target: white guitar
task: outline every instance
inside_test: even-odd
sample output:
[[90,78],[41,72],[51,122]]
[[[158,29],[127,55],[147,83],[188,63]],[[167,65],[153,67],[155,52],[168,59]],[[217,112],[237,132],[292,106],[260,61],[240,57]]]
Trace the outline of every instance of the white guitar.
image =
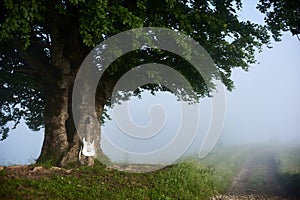
[[83,139],[83,143],[82,154],[85,156],[95,156],[95,154],[94,141],[91,143],[84,138]]
[[[91,142],[90,133],[91,130],[90,130],[87,128],[87,138],[84,137],[83,140],[82,154],[85,156],[95,156],[96,152],[95,153],[94,140]],[[88,128],[89,122],[90,124],[89,118],[87,118],[87,126]]]

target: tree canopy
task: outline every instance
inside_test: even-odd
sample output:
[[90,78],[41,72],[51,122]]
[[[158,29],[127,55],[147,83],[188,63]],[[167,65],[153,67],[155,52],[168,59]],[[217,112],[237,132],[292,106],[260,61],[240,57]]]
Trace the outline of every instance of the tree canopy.
[[[33,131],[45,126],[45,140],[60,140],[55,148],[50,147],[44,142],[43,150],[67,152],[74,137],[74,128],[68,106],[72,100],[70,95],[76,74],[82,62],[87,55],[97,44],[114,35],[123,31],[141,27],[163,27],[182,32],[191,37],[204,47],[213,59],[222,76],[223,82],[229,90],[233,90],[233,83],[230,77],[233,68],[240,67],[247,71],[249,64],[256,63],[254,55],[256,50],[261,50],[262,45],[269,43],[270,39],[268,28],[278,37],[278,31],[295,28],[299,29],[293,21],[288,21],[283,25],[272,25],[277,15],[284,18],[281,14],[274,9],[274,14],[267,14],[269,27],[253,23],[249,21],[241,21],[236,12],[242,8],[242,0],[201,0],[197,1],[181,0],[72,0],[45,1],[27,0],[22,1],[12,0],[3,0],[0,4],[0,91],[0,119],[0,133],[3,139],[7,137],[9,129],[9,121],[18,124],[23,117],[28,125]],[[186,61],[171,53],[148,49],[128,53],[112,64],[105,73],[99,84],[99,93],[96,98],[100,101],[105,102],[110,98],[111,91],[109,91],[120,76],[133,67],[144,63],[155,62],[169,65],[184,75],[191,83],[194,89],[201,95],[209,95],[209,90],[205,85],[200,75],[191,68]],[[271,5],[277,6],[276,1],[266,1],[260,0],[259,9],[266,14]],[[156,89],[158,85],[146,85],[145,89]],[[296,14],[299,18],[299,10],[295,10]],[[283,13],[289,9],[284,7]]]
[[265,20],[268,26],[268,28],[273,34],[274,39],[278,41],[280,40],[280,38],[282,31],[290,31],[293,35],[297,35],[298,38],[300,42],[300,40],[299,36],[300,32],[300,1],[298,0],[260,0],[258,6],[256,7],[260,10],[259,11],[265,14]]

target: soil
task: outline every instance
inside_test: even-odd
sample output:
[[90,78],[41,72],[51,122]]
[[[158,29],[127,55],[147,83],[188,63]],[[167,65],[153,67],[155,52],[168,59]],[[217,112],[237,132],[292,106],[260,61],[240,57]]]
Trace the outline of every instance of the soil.
[[14,166],[10,166],[6,167],[0,166],[0,171],[4,170],[5,168],[5,176],[1,176],[0,178],[5,179],[34,179],[49,178],[55,175],[64,175],[69,174],[74,170],[70,169],[67,170],[67,169],[56,167],[47,168],[40,166],[17,165],[16,165]]

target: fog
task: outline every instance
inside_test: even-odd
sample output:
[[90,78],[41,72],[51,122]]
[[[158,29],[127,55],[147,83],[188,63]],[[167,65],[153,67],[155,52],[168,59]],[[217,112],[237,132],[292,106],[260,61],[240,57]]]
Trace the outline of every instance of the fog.
[[[256,55],[259,63],[251,66],[248,73],[238,68],[233,71],[232,78],[235,83],[235,89],[231,92],[226,91],[226,114],[224,126],[218,144],[230,144],[234,145],[253,144],[271,144],[275,145],[286,144],[300,144],[300,91],[298,87],[300,86],[300,69],[299,62],[300,42],[288,34],[284,34],[283,39],[281,43],[274,43],[272,49],[265,48],[262,53]],[[161,104],[165,109],[167,121],[171,121],[171,127],[167,122],[161,134],[165,136],[156,141],[152,147],[156,148],[163,145],[173,136],[179,122],[177,118],[179,113],[175,110],[178,105],[175,99],[168,94],[157,94],[155,97],[145,92],[142,99],[133,98],[129,105],[129,109],[128,113],[131,117],[131,120],[139,126],[151,125],[151,119],[149,113],[149,109],[154,105]],[[110,138],[114,144],[126,151],[132,152],[149,150],[144,142],[140,147],[137,143],[123,142],[127,139],[115,136],[123,133],[112,120],[107,122],[103,128],[104,140],[102,144],[106,153],[118,160],[124,159],[124,155],[113,151],[105,137]],[[188,151],[190,153],[198,152],[211,119],[211,107],[210,98],[204,98],[200,104],[200,111],[201,121],[197,136]],[[127,154],[125,159],[129,159]]]
[[[296,38],[287,33],[283,37],[282,42],[272,44],[273,48],[264,48],[263,52],[257,55],[257,59],[260,63],[250,66],[249,73],[238,68],[233,71],[232,78],[235,83],[235,89],[231,92],[226,91],[226,113],[224,125],[218,143],[224,145],[264,144],[269,145],[283,145],[295,144],[300,145],[300,91],[298,87],[300,86],[300,70],[299,61],[300,43]],[[180,112],[176,110],[179,105],[175,98],[168,94],[164,94],[160,93],[154,96],[146,92],[142,95],[142,99],[134,98],[129,102],[128,113],[132,122],[139,126],[144,127],[151,124],[151,117],[149,109],[151,110],[151,106],[159,104],[163,107],[165,112],[162,116],[153,114],[153,117],[158,116],[167,121],[162,128],[160,137],[153,141],[148,140],[149,143],[130,137],[126,139],[125,134],[118,125],[114,123],[114,117],[119,117],[111,115],[113,120],[107,122],[103,128],[103,139],[102,144],[105,152],[115,161],[126,160],[133,160],[137,159],[136,154],[129,155],[133,152],[137,152],[144,153],[166,145],[169,140],[176,135],[176,128],[178,128]],[[193,153],[198,152],[211,120],[212,107],[210,98],[204,98],[200,104],[200,125],[195,139],[187,151],[189,153]],[[119,148],[112,148],[111,143],[112,143]],[[147,145],[151,146],[150,150]],[[158,156],[154,159],[158,160]]]
[[[277,43],[272,42],[273,49],[264,48],[262,53],[256,55],[259,64],[251,65],[248,73],[238,68],[233,71],[232,78],[235,84],[235,89],[231,92],[226,91],[226,115],[224,124],[218,144],[254,144],[258,143],[271,144],[300,144],[300,71],[300,60],[299,56],[300,48],[300,43],[296,37],[292,37],[290,33],[285,33],[281,42]],[[156,138],[150,144],[145,141],[137,145],[136,141],[132,140],[121,139],[117,134],[120,130],[113,124],[114,120],[108,121],[103,128],[103,136],[102,144],[104,151],[116,160],[132,159],[124,154],[117,154],[118,149],[112,150],[109,144],[109,139],[122,148],[132,152],[137,151],[142,152],[155,151],[171,140],[177,127],[179,118],[178,118],[180,111],[174,109],[178,104],[171,94],[158,94],[154,96],[145,93],[142,100],[134,99],[130,102],[129,111],[131,118],[138,126],[144,127],[152,122],[149,116],[148,109],[157,104],[164,108],[165,115],[159,111],[157,117],[161,117],[166,119],[163,124],[164,131],[156,134]],[[0,165],[19,164],[32,163],[39,154],[43,139],[43,130],[33,133],[22,123],[16,130],[12,131],[7,139],[0,142]],[[187,152],[193,153],[198,151],[203,141],[204,136],[209,125],[211,117],[211,100],[207,98],[202,100],[200,107],[201,124],[196,137]],[[244,10],[240,17],[244,19],[250,19],[257,22],[262,22],[263,17],[255,9],[255,5],[252,1],[244,5]]]
[[246,73],[239,70],[234,71],[233,78],[235,81],[235,91],[227,94],[228,101],[227,104],[227,114],[226,121],[223,132],[223,139],[228,142],[264,142],[269,140],[286,143],[289,142],[300,142],[300,126],[299,122],[300,116],[300,91],[298,87],[300,86],[300,61],[299,57],[300,49],[300,42],[295,38],[290,40],[287,34],[283,39],[283,43],[273,44],[274,49],[264,49],[264,52],[257,56],[261,64],[254,65],[250,68],[250,72]]

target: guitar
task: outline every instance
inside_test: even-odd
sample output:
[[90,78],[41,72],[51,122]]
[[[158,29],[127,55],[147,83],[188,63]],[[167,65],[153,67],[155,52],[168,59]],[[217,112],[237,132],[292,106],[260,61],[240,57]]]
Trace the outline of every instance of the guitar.
[[88,140],[87,142],[86,138],[83,138],[83,143],[82,154],[85,156],[95,156],[95,154],[94,141],[92,143]]
[[90,121],[89,117],[88,117],[86,122],[87,128],[86,127],[87,138],[84,137],[83,139],[83,143],[82,154],[85,156],[95,156],[96,152],[95,153],[94,140],[91,142],[91,139],[90,134],[91,130],[89,129]]

